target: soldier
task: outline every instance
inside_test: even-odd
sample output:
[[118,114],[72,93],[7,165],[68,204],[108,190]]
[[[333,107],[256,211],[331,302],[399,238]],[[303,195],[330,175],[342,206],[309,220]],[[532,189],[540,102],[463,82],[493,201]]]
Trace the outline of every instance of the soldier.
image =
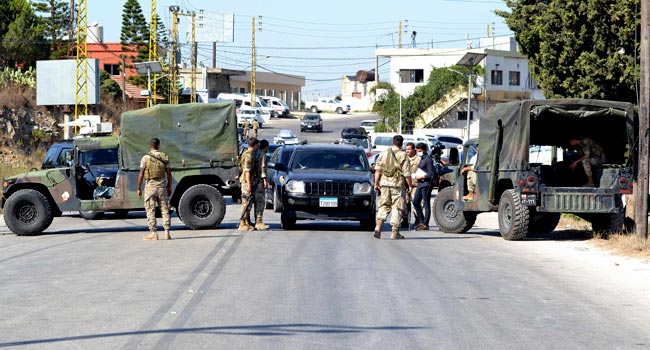
[[243,136],[244,140],[247,140],[248,138],[249,130],[251,125],[248,119],[246,119],[244,120],[243,129]]
[[253,195],[253,188],[257,183],[261,175],[261,167],[258,163],[254,154],[258,150],[259,142],[255,137],[248,138],[248,149],[242,154],[241,159],[242,173],[240,178],[242,195],[242,216],[240,220],[238,230],[243,231],[251,231],[255,229],[249,222],[251,206],[248,205],[249,201],[254,200]]
[[[144,204],[146,211],[150,234],[144,237],[144,240],[158,240],[157,225],[155,214],[155,208],[158,203],[162,214],[163,225],[165,232],[164,238],[170,241],[170,221],[169,198],[172,192],[172,175],[168,156],[159,150],[160,142],[159,138],[152,138],[149,144],[150,148],[150,152],[141,159],[137,194],[139,198],[142,198],[142,183],[144,178],[146,181],[144,192]],[[165,186],[165,177],[168,179]]]
[[257,120],[255,119],[252,124],[253,133],[253,137],[257,138],[258,136],[258,130],[260,126]]
[[603,148],[592,140],[592,139],[584,137],[572,136],[570,140],[570,147],[581,152],[582,156],[570,164],[570,168],[574,171],[578,163],[582,163],[586,175],[588,180],[584,187],[594,187],[594,184],[592,170],[592,165],[599,165],[605,163],[606,159]]
[[474,167],[476,163],[478,155],[478,147],[477,145],[476,152],[470,159],[468,165],[467,165],[461,169],[461,174],[467,173],[466,178],[467,176],[467,185],[468,195],[464,196],[462,200],[470,201],[474,201],[474,195],[476,184],[476,172],[474,171]]
[[[417,211],[413,210],[412,205],[412,194],[406,195],[405,205],[403,213],[403,217],[402,226],[408,228],[409,224],[410,217],[410,213],[413,212],[415,217],[415,221],[414,226],[416,227],[420,224],[420,220],[417,214]],[[417,155],[416,150],[415,144],[412,142],[408,142],[406,145],[406,152],[409,161],[411,174],[413,176],[417,170],[420,162],[421,157]]]
[[375,181],[375,191],[380,193],[379,207],[376,220],[376,226],[374,232],[374,237],[379,239],[381,236],[381,228],[389,213],[392,212],[391,219],[392,232],[391,239],[402,239],[405,237],[399,233],[401,221],[405,195],[411,192],[412,186],[410,168],[407,155],[402,151],[403,139],[402,135],[394,135],[392,143],[392,147],[382,152],[378,157],[376,162]]
[[264,224],[263,219],[263,213],[266,206],[266,190],[268,186],[266,175],[267,166],[266,163],[266,153],[268,152],[269,144],[268,140],[262,139],[259,145],[259,149],[256,153],[255,156],[257,160],[257,164],[260,164],[261,172],[260,177],[262,182],[258,185],[254,194],[254,210],[256,219],[254,228],[257,230],[265,230],[270,229],[268,225]]

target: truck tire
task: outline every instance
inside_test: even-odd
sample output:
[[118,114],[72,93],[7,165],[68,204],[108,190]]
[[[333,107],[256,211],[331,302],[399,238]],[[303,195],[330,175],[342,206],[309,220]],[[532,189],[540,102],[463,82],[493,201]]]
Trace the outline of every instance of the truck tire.
[[89,210],[85,211],[80,209],[79,214],[83,219],[88,220],[93,220],[102,218],[104,213],[99,211],[93,211]]
[[434,201],[433,216],[437,226],[442,231],[446,233],[464,233],[470,230],[474,224],[476,220],[477,213],[471,212],[464,212],[455,199],[455,194],[456,188],[451,186],[445,188],[438,193]]
[[296,223],[296,216],[285,211],[283,211],[281,215],[281,228],[285,230],[290,230],[294,228]]
[[548,234],[554,231],[560,221],[561,215],[560,213],[531,213],[531,218],[529,226],[529,232],[537,234]]
[[39,234],[48,228],[53,220],[53,215],[51,206],[46,197],[40,191],[29,189],[22,189],[11,195],[5,204],[3,215],[8,228],[17,235],[34,235]]
[[341,107],[337,107],[336,112],[338,114],[343,114],[343,111]]
[[225,202],[222,195],[215,187],[204,184],[199,184],[191,187],[184,192],[179,200],[178,210],[183,223],[193,230],[200,229],[214,228],[222,222],[225,214]]
[[316,113],[318,112],[318,108],[315,106],[311,106],[311,111],[312,113]]
[[591,221],[592,227],[592,231],[595,233],[599,233],[602,235],[607,236],[611,234],[623,232],[623,226],[625,217],[624,213],[617,213],[613,214],[606,214],[594,215],[594,217]]
[[522,204],[519,193],[512,189],[504,191],[500,199],[498,211],[498,219],[499,227],[502,237],[506,240],[522,240],[527,236],[529,229],[530,215],[528,207]]

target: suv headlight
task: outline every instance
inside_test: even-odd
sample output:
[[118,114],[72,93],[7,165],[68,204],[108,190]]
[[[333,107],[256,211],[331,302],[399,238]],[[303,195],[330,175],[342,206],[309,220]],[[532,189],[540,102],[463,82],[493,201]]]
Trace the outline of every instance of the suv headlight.
[[368,182],[364,182],[362,183],[354,183],[353,188],[353,194],[355,195],[364,194],[368,194],[371,192],[372,188],[370,183]]
[[289,180],[291,181],[287,182],[286,187],[285,187],[288,192],[295,193],[305,193],[305,184],[303,181]]

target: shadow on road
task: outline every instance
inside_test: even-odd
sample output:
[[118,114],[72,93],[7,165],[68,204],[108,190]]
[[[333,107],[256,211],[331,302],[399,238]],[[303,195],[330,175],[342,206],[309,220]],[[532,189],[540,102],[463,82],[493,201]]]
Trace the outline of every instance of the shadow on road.
[[84,340],[109,338],[131,336],[142,336],[156,334],[203,334],[257,336],[286,336],[310,334],[351,334],[375,331],[389,331],[420,330],[427,329],[426,327],[408,326],[381,326],[371,327],[298,323],[296,324],[245,325],[223,326],[203,327],[160,329],[133,331],[93,334],[63,337],[21,340],[6,342],[0,342],[0,347],[11,347],[40,344],[79,341]]
[[[523,241],[583,241],[591,239],[593,236],[591,231],[585,230],[557,230],[548,234],[543,234],[529,233]],[[501,233],[497,230],[487,230],[479,228],[480,229],[474,229],[462,235],[470,236],[474,235],[479,236],[488,236],[497,238],[501,238]]]

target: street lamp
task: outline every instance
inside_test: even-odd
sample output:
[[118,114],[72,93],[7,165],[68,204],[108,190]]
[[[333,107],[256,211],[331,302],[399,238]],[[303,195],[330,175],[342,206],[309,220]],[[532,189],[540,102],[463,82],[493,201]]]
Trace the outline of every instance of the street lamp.
[[137,74],[147,74],[147,79],[148,83],[147,94],[148,98],[147,103],[148,108],[153,105],[153,98],[151,92],[151,73],[159,73],[163,72],[161,63],[157,61],[150,61],[144,62],[135,63]]
[[399,104],[399,116],[398,133],[401,134],[402,132],[402,102],[401,83],[401,73],[399,70],[395,72],[398,74],[398,84]]
[[473,66],[481,62],[487,55],[483,53],[467,52],[460,60],[457,65],[469,67],[468,98],[467,113],[467,126],[466,124],[467,131],[466,140],[469,140],[470,136],[470,122],[471,112],[472,78],[472,74]]

